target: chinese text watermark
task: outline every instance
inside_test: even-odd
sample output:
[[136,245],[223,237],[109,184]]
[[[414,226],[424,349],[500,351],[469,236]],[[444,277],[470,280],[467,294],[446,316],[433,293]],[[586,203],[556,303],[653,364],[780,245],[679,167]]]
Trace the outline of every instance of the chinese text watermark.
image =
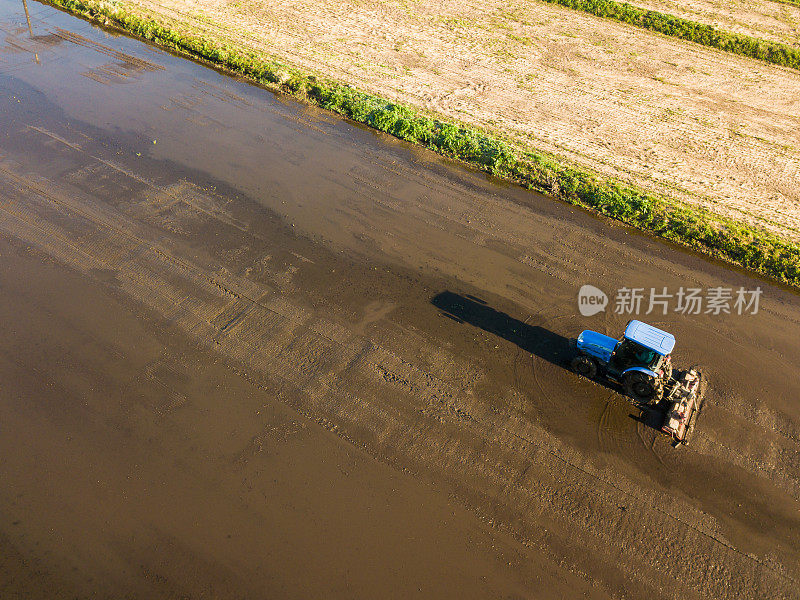
[[[683,287],[670,291],[667,287],[657,288],[633,288],[624,287],[617,289],[612,306],[614,314],[643,315],[665,315],[671,312],[687,315],[709,314],[713,315],[732,314],[743,315],[748,314],[753,315],[758,313],[762,291],[760,287],[754,289],[718,287],[701,288]],[[581,316],[591,316],[605,310],[609,303],[609,298],[602,290],[591,285],[585,285],[580,288],[578,296],[578,306]]]

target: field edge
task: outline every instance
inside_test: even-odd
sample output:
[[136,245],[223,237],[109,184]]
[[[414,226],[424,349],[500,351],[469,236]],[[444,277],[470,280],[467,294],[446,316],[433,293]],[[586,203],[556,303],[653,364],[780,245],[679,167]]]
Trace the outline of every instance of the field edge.
[[519,147],[472,126],[426,114],[420,109],[391,101],[330,79],[306,72],[261,53],[184,30],[179,22],[159,16],[158,21],[138,7],[100,0],[40,0],[45,3],[96,23],[136,36],[180,55],[204,62],[270,90],[284,93],[401,139],[423,146],[449,158],[454,158],[493,175],[629,225],[639,230],[682,245],[800,289],[800,245],[767,230],[608,178],[545,153]]

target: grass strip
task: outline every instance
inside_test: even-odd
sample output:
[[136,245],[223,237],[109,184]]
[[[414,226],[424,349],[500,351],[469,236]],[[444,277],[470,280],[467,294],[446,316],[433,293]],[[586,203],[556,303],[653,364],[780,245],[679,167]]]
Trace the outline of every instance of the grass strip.
[[433,118],[413,109],[358,90],[346,85],[309,75],[251,51],[237,48],[172,28],[127,12],[120,4],[89,0],[45,0],[53,5],[106,25],[112,25],[181,54],[212,63],[270,89],[286,93],[407,141],[422,145],[443,155],[462,160],[493,175],[515,181],[528,188],[542,191],[571,204],[583,207],[669,240],[679,243],[800,288],[800,246],[767,231],[722,217],[701,209],[689,207],[632,187],[601,178],[590,172],[562,164],[543,153],[513,150],[508,144],[475,128]]
[[[542,0],[542,1],[589,13],[598,16],[718,49],[778,65],[800,70],[800,50],[787,45],[741,34],[718,30],[712,26],[685,19],[672,15],[637,7],[627,3],[614,0]],[[800,0],[783,0],[799,4]]]

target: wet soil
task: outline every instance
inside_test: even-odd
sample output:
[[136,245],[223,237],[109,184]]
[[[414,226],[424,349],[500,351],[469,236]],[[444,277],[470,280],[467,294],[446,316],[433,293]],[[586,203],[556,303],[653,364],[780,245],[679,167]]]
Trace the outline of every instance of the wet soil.
[[[800,420],[797,416],[800,302],[796,294],[544,198],[492,181],[421,151],[36,4],[31,5],[32,36],[20,4],[0,2],[0,444],[0,589],[5,597],[511,597],[798,598],[800,571]],[[676,364],[699,364],[710,381],[705,408],[690,446],[676,450],[611,386],[578,378],[566,370],[570,338],[586,327],[617,336],[630,315],[614,313],[613,294],[622,286],[663,289],[726,287],[764,290],[758,314],[638,315],[677,335]],[[580,317],[576,292],[586,282],[607,291],[613,302],[603,314]]]

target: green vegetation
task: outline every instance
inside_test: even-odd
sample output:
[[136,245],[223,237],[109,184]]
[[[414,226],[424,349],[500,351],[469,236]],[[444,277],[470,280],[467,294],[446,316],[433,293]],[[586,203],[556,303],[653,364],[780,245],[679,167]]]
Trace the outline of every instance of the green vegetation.
[[[637,7],[630,4],[613,0],[542,0],[542,1],[589,13],[601,17],[610,19],[722,50],[775,64],[800,70],[800,49],[750,36],[718,30],[712,26],[699,23],[671,15]],[[800,0],[789,0],[799,4]]]
[[152,21],[126,13],[120,6],[88,0],[48,0],[51,4],[109,25],[113,25],[174,51],[244,76],[265,87],[281,91],[402,139],[425,146],[443,155],[462,160],[496,176],[513,180],[528,188],[543,191],[572,204],[587,208],[640,229],[800,287],[800,245],[788,242],[771,233],[726,219],[702,210],[688,207],[628,186],[602,179],[591,173],[558,163],[555,159],[533,152],[515,152],[504,142],[477,129],[435,119],[408,107],[399,105],[335,82],[322,80],[252,52],[235,48],[205,39],[198,35],[178,31]]

